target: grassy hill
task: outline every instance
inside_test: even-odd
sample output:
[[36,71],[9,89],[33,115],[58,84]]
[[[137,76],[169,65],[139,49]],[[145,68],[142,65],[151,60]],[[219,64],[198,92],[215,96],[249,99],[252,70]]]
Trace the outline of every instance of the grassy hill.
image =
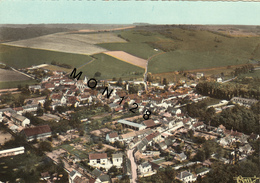
[[183,28],[176,28],[150,30],[146,28],[143,30],[133,30],[118,32],[123,38],[129,41],[128,43],[118,44],[114,43],[106,44],[100,44],[98,45],[109,50],[121,50],[142,58],[146,59],[152,55],[157,53],[154,48],[167,52],[153,58],[149,63],[148,71],[155,73],[169,72],[179,70],[186,70],[204,68],[218,67],[230,65],[245,64],[251,59],[260,60],[260,54],[258,54],[260,39],[260,37],[245,37],[247,36],[239,37],[234,37],[217,32],[204,30],[190,30]]

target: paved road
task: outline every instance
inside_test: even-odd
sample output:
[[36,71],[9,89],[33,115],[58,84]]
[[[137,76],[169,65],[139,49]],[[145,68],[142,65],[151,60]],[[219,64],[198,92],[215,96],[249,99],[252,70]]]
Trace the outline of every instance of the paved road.
[[137,165],[136,165],[134,157],[133,158],[133,153],[134,149],[129,150],[127,151],[127,155],[129,159],[131,162],[132,179],[130,182],[132,183],[136,183],[137,175]]

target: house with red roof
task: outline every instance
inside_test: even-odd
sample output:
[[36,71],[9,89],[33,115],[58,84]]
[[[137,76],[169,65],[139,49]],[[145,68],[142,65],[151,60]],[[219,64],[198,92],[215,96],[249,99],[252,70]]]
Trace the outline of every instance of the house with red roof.
[[50,127],[48,126],[50,125],[41,125],[43,126],[38,126],[31,128],[27,128],[22,131],[22,134],[26,137],[27,141],[31,141],[35,139],[40,139],[50,137],[52,132]]
[[94,154],[89,154],[89,165],[94,166],[99,164],[104,165],[106,165],[108,163],[107,154],[108,153],[92,153]]
[[147,128],[153,128],[157,127],[161,125],[160,123],[155,123],[153,119],[151,119],[143,121],[143,123],[146,127],[147,125]]
[[119,137],[117,132],[112,132],[114,133],[110,133],[106,135],[106,141],[112,143],[113,143],[118,140],[119,140]]

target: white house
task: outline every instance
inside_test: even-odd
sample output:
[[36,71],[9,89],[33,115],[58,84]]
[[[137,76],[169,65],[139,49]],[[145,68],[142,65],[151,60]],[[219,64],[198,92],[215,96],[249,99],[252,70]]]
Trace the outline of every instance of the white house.
[[25,127],[25,126],[30,124],[30,120],[27,118],[23,116],[18,114],[12,113],[11,117],[12,121],[13,121],[17,124],[22,126]]
[[149,162],[145,162],[141,164],[138,166],[139,173],[142,174],[140,175],[146,174],[150,172],[152,172],[152,167],[150,163]]
[[222,83],[223,81],[224,80],[220,77],[218,77],[216,81]]
[[184,153],[183,151],[182,153],[178,154],[177,153],[175,159],[180,160],[178,161],[183,161],[187,159],[187,157]]
[[112,154],[112,158],[113,164],[114,166],[121,167],[123,162],[123,154],[121,153],[117,153],[119,154]]
[[86,177],[82,176],[83,175],[78,172],[79,171],[74,170],[70,172],[69,175],[69,183],[77,183],[81,182],[79,183],[84,183],[89,181]]
[[110,179],[109,175],[102,175],[98,177],[95,181],[95,183],[110,183],[111,182]]
[[108,163],[107,154],[105,153],[92,153],[94,154],[89,154],[89,165],[99,165],[97,164],[106,165]]
[[187,171],[183,171],[181,172],[176,176],[177,178],[185,183],[188,183],[193,181],[193,177],[192,179],[193,175],[189,172]]
[[23,110],[23,113],[28,112],[30,112],[37,111],[38,107],[38,105],[36,104],[32,105],[30,105],[22,106]]
[[1,157],[12,156],[20,154],[23,154],[24,153],[24,149],[26,148],[22,147],[18,147],[16,148],[8,149],[0,151],[0,159]]
[[112,132],[114,133],[110,133],[106,135],[106,141],[112,143],[113,143],[118,140],[119,140],[119,137],[117,132]]

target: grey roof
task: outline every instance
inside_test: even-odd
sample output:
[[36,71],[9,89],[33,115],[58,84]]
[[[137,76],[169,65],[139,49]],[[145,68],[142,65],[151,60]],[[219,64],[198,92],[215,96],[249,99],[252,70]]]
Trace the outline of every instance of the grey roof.
[[180,173],[176,176],[180,179],[184,179],[183,178],[193,175],[187,171],[184,171]]
[[99,177],[102,173],[102,171],[100,171],[100,170],[96,168],[96,169],[93,170],[92,173],[95,177]]
[[23,109],[26,109],[38,107],[38,104],[33,104],[35,105],[30,105],[22,106]]
[[118,123],[120,123],[124,124],[138,128],[143,127],[147,127],[145,126],[144,125],[132,122],[121,119],[122,120],[118,120]]
[[181,153],[177,155],[182,159],[187,158],[187,157],[184,153],[184,152]]
[[145,137],[137,146],[138,151],[142,152],[142,148],[145,146],[147,146],[148,142],[148,141]]
[[123,154],[122,153],[118,153],[116,154],[112,154],[112,158],[123,158]]
[[26,119],[27,119],[27,118],[21,115],[13,113],[12,116],[12,117],[16,119],[16,120],[23,121]]
[[101,181],[101,182],[110,181],[110,179],[109,175],[102,175],[98,177]]
[[148,162],[145,162],[140,165],[143,167],[143,168],[151,166]]
[[3,108],[5,109],[0,109],[0,112],[7,112],[5,111],[15,112],[13,109],[9,108]]
[[72,177],[76,174],[76,171],[74,170],[70,172],[69,176]]
[[108,104],[110,108],[117,107],[118,105],[119,104],[112,103],[110,104]]

